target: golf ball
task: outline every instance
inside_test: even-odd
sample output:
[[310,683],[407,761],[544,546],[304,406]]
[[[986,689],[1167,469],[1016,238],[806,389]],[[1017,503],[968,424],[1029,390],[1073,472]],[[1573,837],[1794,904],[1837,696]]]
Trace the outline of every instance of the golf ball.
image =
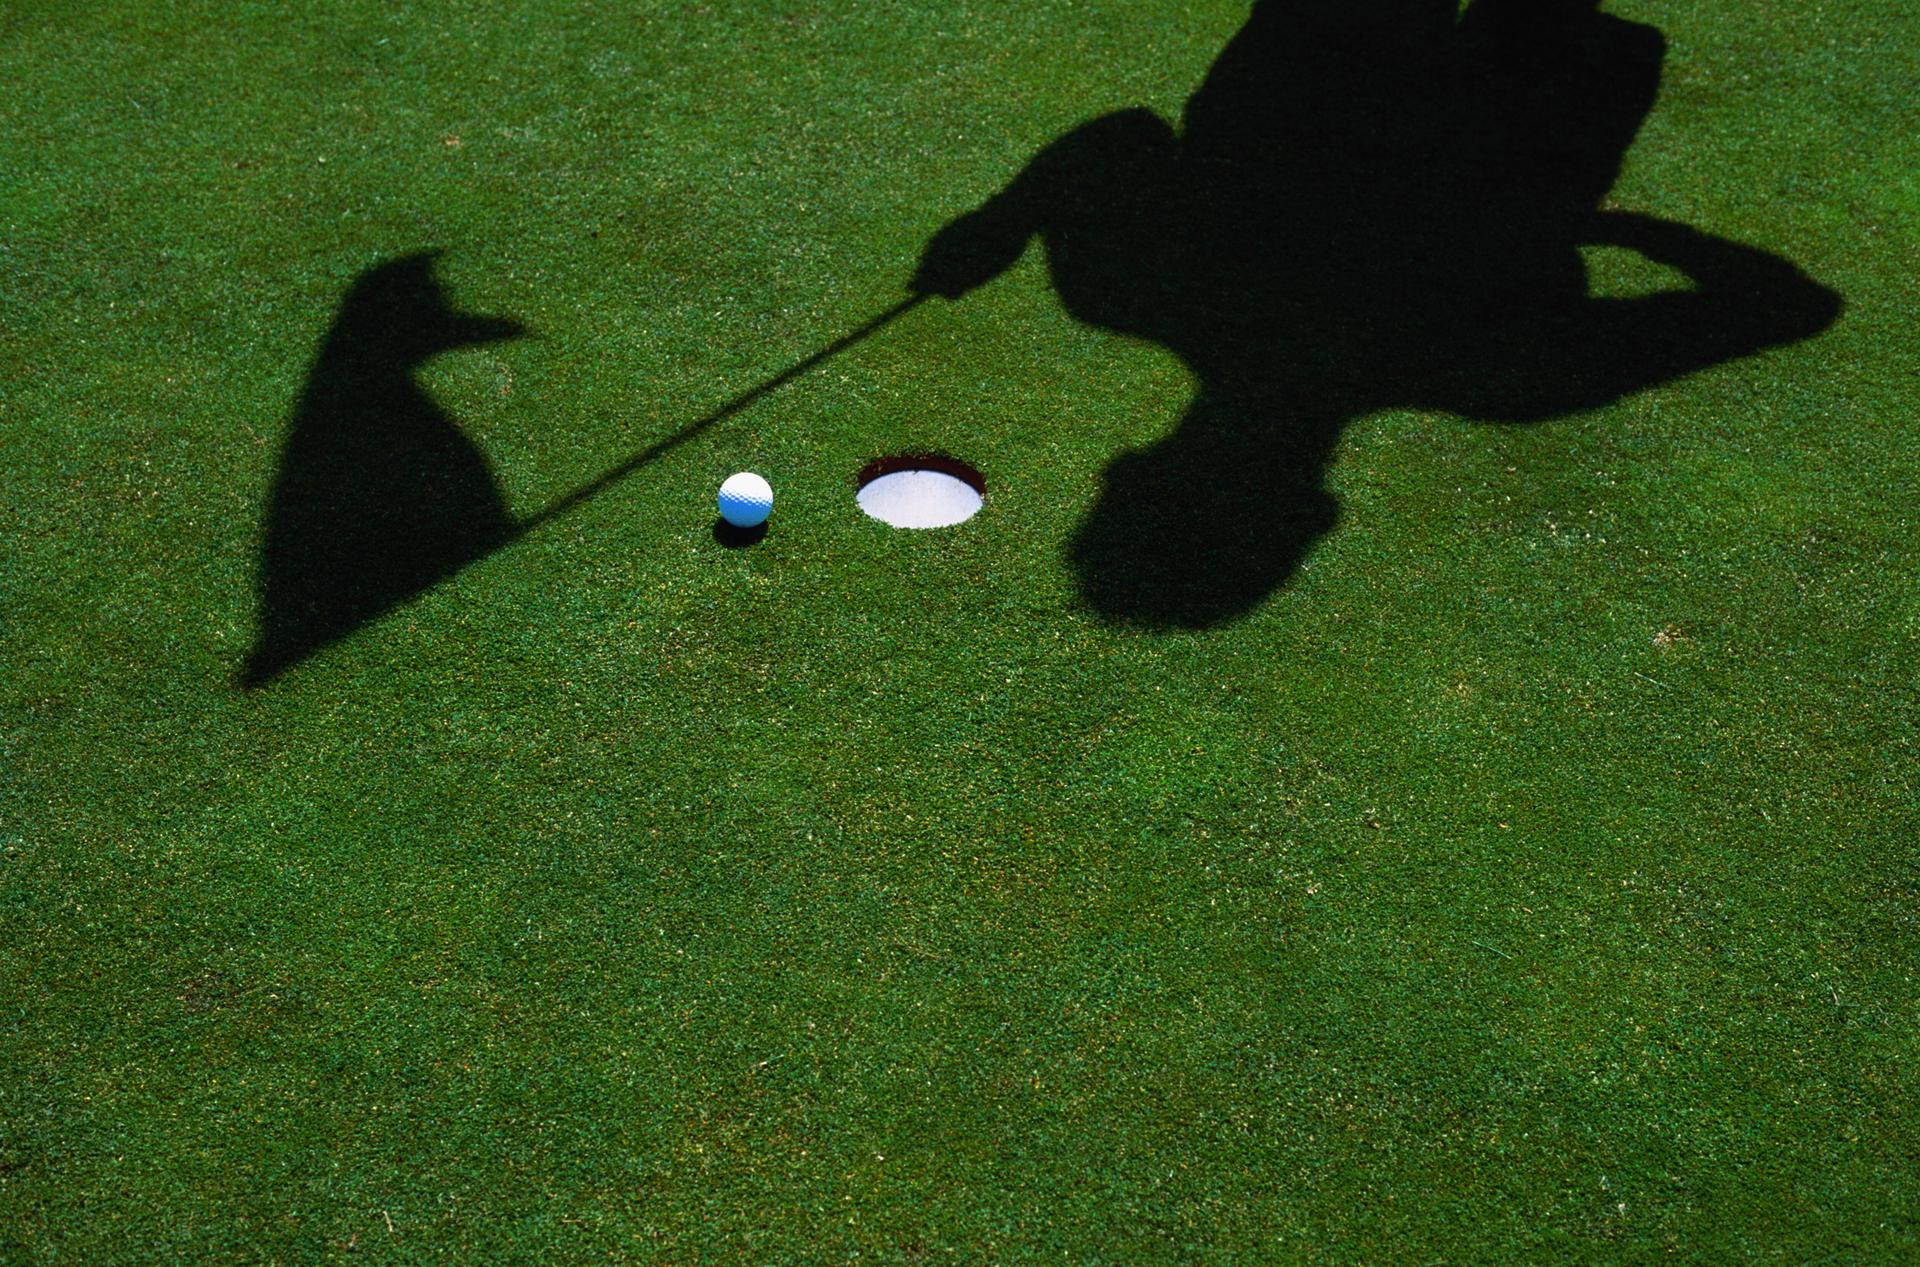
[[770,515],[773,502],[773,492],[768,482],[760,475],[750,472],[741,472],[730,476],[721,485],[717,499],[719,514],[728,523],[736,527],[749,528],[762,524]]

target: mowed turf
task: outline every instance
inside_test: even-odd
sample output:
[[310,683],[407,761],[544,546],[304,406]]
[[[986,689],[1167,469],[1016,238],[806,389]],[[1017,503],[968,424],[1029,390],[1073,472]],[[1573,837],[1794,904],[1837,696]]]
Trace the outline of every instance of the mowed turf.
[[[27,4],[0,26],[0,1204],[0,1262],[630,1259],[655,1262],[1892,1261],[1920,1256],[1917,994],[1920,290],[1920,17],[1895,0],[1609,6],[1666,34],[1664,88],[1610,201],[1786,258],[1846,303],[1826,332],[1533,426],[1401,410],[1354,419],[1330,467],[1342,519],[1287,584],[1239,620],[1157,632],[1110,621],[1083,604],[1067,551],[1113,460],[1176,426],[1195,384],[1172,353],[1079,323],[1060,306],[1040,251],[959,302],[936,301],[248,693],[263,518],[284,435],[341,298],[367,269],[424,250],[460,310],[520,321],[529,334],[428,360],[418,383],[484,452],[512,512],[525,517],[898,302],[926,242],[1080,122],[1138,104],[1173,120],[1247,13],[1240,3],[725,3],[330,6]],[[987,510],[949,532],[895,533],[856,513],[852,475],[876,455],[946,449],[987,473]],[[728,552],[709,533],[718,480],[751,467],[780,498],[765,542]],[[1676,284],[1619,250],[1590,253],[1596,292]]]

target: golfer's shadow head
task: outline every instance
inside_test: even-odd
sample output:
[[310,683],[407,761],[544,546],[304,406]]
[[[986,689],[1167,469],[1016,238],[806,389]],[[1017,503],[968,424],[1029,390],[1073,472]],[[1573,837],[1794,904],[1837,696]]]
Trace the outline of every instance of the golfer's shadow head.
[[415,370],[433,355],[519,337],[525,330],[518,322],[456,311],[433,273],[437,252],[423,252],[378,265],[361,274],[350,287],[321,346],[293,415],[269,500],[258,574],[259,616],[257,641],[239,680],[254,687],[506,543],[516,530],[483,452],[415,381]]

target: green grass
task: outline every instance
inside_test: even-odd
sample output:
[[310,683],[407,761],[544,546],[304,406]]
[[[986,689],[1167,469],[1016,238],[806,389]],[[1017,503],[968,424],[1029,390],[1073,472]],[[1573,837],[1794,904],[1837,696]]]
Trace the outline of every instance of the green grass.
[[[1352,424],[1331,473],[1344,518],[1292,583],[1244,620],[1206,633],[1131,633],[1082,610],[1063,551],[1111,459],[1176,425],[1192,385],[1170,353],[1075,323],[1054,298],[1039,254],[957,305],[938,302],[251,695],[231,686],[253,632],[253,565],[281,433],[342,292],[364,268],[430,246],[461,307],[523,320],[535,337],[441,357],[424,382],[482,446],[523,514],[814,350],[896,299],[925,241],[1079,121],[1139,103],[1172,118],[1245,14],[1239,3],[612,6],[557,3],[284,15],[279,6],[28,4],[0,23],[0,651],[0,1263],[328,1259],[1177,1262],[1890,1261],[1920,1256],[1915,979],[1919,755],[1920,239],[1920,17],[1894,0],[1611,6],[1667,33],[1666,84],[1613,201],[1785,255],[1848,301],[1830,332],[1569,418],[1511,429],[1404,411]],[[853,512],[849,476],[874,454],[923,445],[964,454],[994,480],[987,514],[947,534],[893,534]],[[766,542],[728,554],[708,537],[712,488],[743,466],[771,474],[782,502]],[[1594,254],[1599,284],[1644,288],[1637,260]]]

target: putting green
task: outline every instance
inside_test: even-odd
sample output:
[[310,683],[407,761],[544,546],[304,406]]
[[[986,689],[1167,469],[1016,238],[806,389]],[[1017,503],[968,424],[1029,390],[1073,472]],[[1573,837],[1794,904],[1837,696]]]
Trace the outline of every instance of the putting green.
[[[1534,131],[1524,72],[1434,93],[1413,12],[1331,52],[1315,5],[1224,3],[770,5],[390,5],[27,4],[0,24],[0,596],[0,1262],[629,1259],[751,1261],[1893,1261],[1920,1256],[1915,1014],[1920,454],[1920,141],[1910,123],[1920,17],[1895,2],[1609,4],[1621,25],[1558,66],[1599,70],[1569,129]],[[859,513],[854,478],[875,457],[942,451],[978,466],[992,490],[981,514],[951,529],[896,532]],[[765,539],[728,551],[714,539],[713,492],[736,469],[768,475],[779,501]]]

